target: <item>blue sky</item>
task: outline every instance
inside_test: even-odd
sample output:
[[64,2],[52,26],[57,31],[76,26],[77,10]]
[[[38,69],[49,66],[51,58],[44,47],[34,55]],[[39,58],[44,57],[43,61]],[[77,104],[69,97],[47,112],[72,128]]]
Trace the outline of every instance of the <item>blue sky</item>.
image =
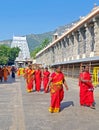
[[58,26],[65,25],[72,22],[76,20],[81,16],[87,15],[91,10],[96,2],[99,7],[99,0],[0,0],[0,40],[12,39],[13,35],[20,36],[28,34],[38,34],[50,31],[52,31],[58,27]]

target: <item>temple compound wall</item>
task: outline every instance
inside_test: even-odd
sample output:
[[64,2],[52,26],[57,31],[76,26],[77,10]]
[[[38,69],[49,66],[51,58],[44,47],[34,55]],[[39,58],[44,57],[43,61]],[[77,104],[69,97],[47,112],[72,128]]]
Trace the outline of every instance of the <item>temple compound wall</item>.
[[71,26],[64,34],[57,38],[45,48],[36,55],[36,61],[37,63],[49,66],[61,65],[63,69],[65,74],[68,76],[77,77],[79,73],[79,67],[83,64],[90,64],[91,68],[92,68],[95,66],[99,66],[99,6],[97,6],[93,8],[93,9],[87,16],[83,17],[81,17],[79,21]]

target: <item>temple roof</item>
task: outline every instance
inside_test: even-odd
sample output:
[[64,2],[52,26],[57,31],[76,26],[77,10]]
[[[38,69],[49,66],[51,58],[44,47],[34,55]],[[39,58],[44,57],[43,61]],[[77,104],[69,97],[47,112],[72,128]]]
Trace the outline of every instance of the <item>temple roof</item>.
[[80,63],[84,62],[88,62],[91,61],[89,62],[94,61],[99,61],[99,56],[96,56],[92,57],[86,58],[74,60],[64,62],[60,62],[52,64],[52,66],[57,65],[59,65],[62,64],[60,65],[64,64],[62,65],[67,64]]

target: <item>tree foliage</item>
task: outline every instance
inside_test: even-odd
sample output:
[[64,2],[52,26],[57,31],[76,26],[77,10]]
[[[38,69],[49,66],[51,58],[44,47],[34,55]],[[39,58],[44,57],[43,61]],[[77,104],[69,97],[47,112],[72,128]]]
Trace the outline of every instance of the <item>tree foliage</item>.
[[37,53],[46,47],[49,43],[50,42],[49,39],[46,38],[42,43],[31,52],[31,57],[33,57],[35,59]]
[[11,48],[5,45],[0,45],[0,64],[2,65],[6,64],[10,64],[14,63],[14,61],[18,55],[20,50],[18,47],[14,48],[16,47],[12,48]]

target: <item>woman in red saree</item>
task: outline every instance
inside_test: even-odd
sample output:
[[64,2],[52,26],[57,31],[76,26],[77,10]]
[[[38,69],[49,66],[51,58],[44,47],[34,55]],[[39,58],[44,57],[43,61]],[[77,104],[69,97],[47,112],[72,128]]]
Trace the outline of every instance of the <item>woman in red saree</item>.
[[0,80],[2,83],[3,75],[3,70],[0,66]]
[[24,76],[26,79],[27,86],[26,84],[27,88],[27,92],[32,92],[33,91],[33,87],[34,75],[34,70],[33,70],[31,65],[28,66],[30,67],[26,70],[26,74]]
[[64,75],[61,71],[61,67],[59,66],[56,67],[56,72],[53,72],[50,79],[46,89],[47,92],[48,89],[50,84],[51,99],[51,103],[49,108],[49,112],[54,113],[61,111],[60,110],[60,104],[63,99],[64,96],[63,83],[66,88],[67,91],[68,89],[68,87],[64,78]]
[[47,67],[46,67],[43,72],[43,84],[45,94],[46,92],[46,88],[49,80],[50,72],[49,72]]
[[95,109],[94,102],[94,97],[93,92],[94,88],[92,84],[91,76],[89,72],[89,66],[85,66],[84,73],[83,71],[80,75],[80,92],[81,90],[80,95],[80,104],[84,106],[88,106],[89,107]]
[[83,75],[84,70],[84,66],[82,66],[82,69],[79,76],[79,85],[80,89],[79,93],[80,101],[80,105],[83,106],[85,105],[86,92],[86,87],[83,87],[81,80],[81,79]]
[[37,65],[35,72],[35,90],[39,92],[41,88],[41,71],[39,67]]

